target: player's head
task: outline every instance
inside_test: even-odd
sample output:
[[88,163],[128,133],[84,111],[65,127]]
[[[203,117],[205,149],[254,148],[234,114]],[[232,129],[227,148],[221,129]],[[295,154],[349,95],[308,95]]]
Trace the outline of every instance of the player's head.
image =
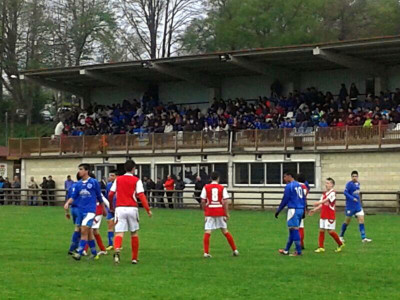
[[353,182],[357,182],[358,180],[358,175],[359,177],[358,171],[354,170],[353,172],[352,170],[351,177]]
[[305,177],[303,173],[298,173],[296,177],[298,182],[303,183],[305,183],[306,179],[305,181]]
[[335,180],[332,178],[330,177],[326,179],[325,186],[327,191],[332,190],[335,185]]
[[108,181],[111,182],[113,182],[116,178],[116,172],[117,174],[116,170],[111,170],[109,173]]
[[214,171],[215,172],[212,172],[210,176],[212,181],[220,182],[219,181],[219,177],[220,179],[219,173]]
[[294,176],[292,172],[285,172],[283,178],[285,183],[289,183],[293,181],[294,181]]
[[90,166],[91,165],[83,163],[85,164],[80,164],[78,168],[79,168],[79,176],[82,178],[80,179],[85,179],[89,177],[90,167]]
[[127,160],[124,165],[124,168],[126,172],[130,173],[134,173],[134,170],[136,165],[134,161],[132,160]]
[[67,178],[68,181],[72,180],[71,179],[71,175],[68,175]]

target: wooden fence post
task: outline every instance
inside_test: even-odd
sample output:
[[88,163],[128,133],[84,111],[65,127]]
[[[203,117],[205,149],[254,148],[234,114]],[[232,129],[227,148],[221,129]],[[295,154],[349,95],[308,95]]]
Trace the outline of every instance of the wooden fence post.
[[348,138],[349,133],[348,129],[348,125],[346,125],[345,138],[345,149],[347,150],[349,147],[349,136]]
[[283,129],[284,133],[284,151],[288,150],[287,149],[287,132],[286,128]]
[[378,126],[379,138],[379,149],[381,149],[382,145],[382,128],[381,123],[380,121]]

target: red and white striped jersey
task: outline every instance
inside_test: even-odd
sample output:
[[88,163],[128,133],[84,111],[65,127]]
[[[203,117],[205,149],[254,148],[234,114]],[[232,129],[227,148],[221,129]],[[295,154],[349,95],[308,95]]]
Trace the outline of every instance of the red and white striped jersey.
[[125,175],[117,177],[112,186],[110,190],[112,192],[116,192],[116,207],[138,207],[136,195],[144,193],[144,189],[142,181],[131,173],[126,173]]
[[225,210],[223,206],[223,200],[230,198],[228,193],[225,187],[221,185],[216,182],[211,182],[213,183],[205,185],[202,191],[201,195],[201,199],[205,200],[206,202],[205,212],[205,216],[226,216]]
[[336,198],[336,194],[335,190],[331,190],[323,193],[322,197],[321,195],[321,200],[325,200],[328,199],[329,201],[323,204],[322,205],[320,218],[322,219],[335,220],[335,210]]

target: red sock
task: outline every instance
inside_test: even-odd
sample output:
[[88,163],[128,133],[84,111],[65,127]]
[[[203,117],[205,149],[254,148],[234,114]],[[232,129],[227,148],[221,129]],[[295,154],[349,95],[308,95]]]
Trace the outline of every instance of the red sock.
[[343,244],[340,239],[338,235],[335,231],[332,231],[328,233],[332,236],[331,237],[336,241],[336,243],[340,246]]
[[86,243],[84,250],[85,251],[87,252],[89,247],[88,243]]
[[319,248],[324,248],[324,247],[325,232],[324,231],[320,231],[319,234]]
[[210,254],[209,253],[209,244],[210,236],[212,236],[208,233],[205,233],[203,239],[204,253]]
[[228,231],[225,235],[225,236],[227,240],[230,245],[230,246],[233,251],[237,250],[236,246],[234,242],[234,240],[232,236]]
[[99,247],[101,251],[106,251],[106,249],[102,241],[101,235],[99,234],[94,234],[94,236],[96,240],[97,244]]
[[116,236],[114,242],[114,247],[117,251],[118,250],[121,248],[122,244],[122,237],[120,236]]
[[301,246],[304,247],[304,228],[299,228],[300,240]]
[[131,239],[132,255],[132,260],[137,260],[138,258],[139,243],[139,239],[138,236],[132,236]]

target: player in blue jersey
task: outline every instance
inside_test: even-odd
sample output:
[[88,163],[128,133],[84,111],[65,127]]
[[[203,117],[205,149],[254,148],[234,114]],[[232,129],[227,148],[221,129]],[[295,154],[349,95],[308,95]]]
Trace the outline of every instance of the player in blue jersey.
[[98,201],[103,207],[105,209],[103,201],[99,183],[94,179],[89,176],[90,165],[86,164],[81,164],[79,167],[79,175],[81,179],[75,186],[70,199],[67,202],[64,207],[65,211],[70,207],[68,206],[79,200],[79,206],[77,222],[80,223],[81,229],[81,238],[77,252],[71,256],[76,260],[80,260],[86,244],[88,244],[91,250],[93,258],[98,259],[95,243],[92,230],[90,230],[93,224],[96,212],[96,205]]
[[[67,211],[66,209],[66,218],[69,219],[72,217],[73,224],[75,225],[74,234],[73,232],[71,244],[68,253],[69,255],[73,255],[74,252],[78,247],[81,236],[80,228],[80,224],[78,224],[79,208],[78,209],[79,203],[79,199],[76,200],[71,206],[70,213],[68,209]],[[79,172],[76,177],[77,178],[77,182],[74,182],[70,187],[67,192],[66,199],[70,199],[77,183],[80,180]]]
[[284,255],[289,255],[289,251],[293,242],[295,243],[296,248],[296,252],[295,252],[289,256],[298,256],[302,255],[302,251],[300,239],[299,229],[300,225],[305,209],[305,201],[304,192],[302,186],[298,182],[294,180],[293,174],[287,171],[284,175],[284,180],[287,184],[284,191],[284,195],[280,204],[275,214],[275,218],[278,218],[279,213],[287,206],[288,208],[287,219],[287,223],[289,230],[289,236],[287,244],[285,249],[280,249],[279,252]]
[[355,216],[359,223],[359,228],[362,242],[365,243],[372,242],[372,240],[366,237],[364,221],[364,213],[361,202],[360,197],[360,184],[358,180],[359,175],[357,171],[352,171],[351,176],[352,180],[347,183],[345,189],[344,193],[346,198],[346,210],[345,212],[346,216],[345,221],[342,225],[340,236],[340,240],[344,243],[344,235],[352,217]]
[[[108,244],[107,251],[109,251],[113,249],[114,228],[114,212],[111,212],[108,208],[107,210],[107,214],[108,234]],[[109,173],[108,182],[106,188],[106,193],[105,197],[107,198],[114,181],[115,181],[117,172],[115,171],[117,170],[111,170]],[[116,196],[114,196],[113,205],[114,203],[113,207],[115,207],[115,204]]]

